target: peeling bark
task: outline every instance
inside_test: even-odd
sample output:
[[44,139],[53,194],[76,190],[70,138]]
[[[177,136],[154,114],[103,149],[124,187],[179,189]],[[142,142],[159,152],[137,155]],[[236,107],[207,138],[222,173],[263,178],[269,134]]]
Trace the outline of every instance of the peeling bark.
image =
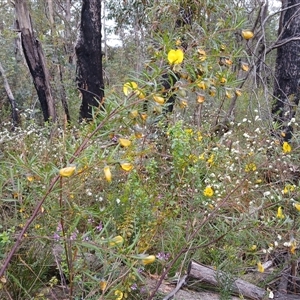
[[48,70],[46,66],[44,54],[40,42],[36,39],[34,35],[29,12],[25,0],[16,0],[15,5],[17,29],[21,32],[21,38],[22,46],[25,58],[29,69],[33,79],[34,85],[36,89],[41,106],[45,122],[50,121],[55,122],[57,117],[56,112],[54,100],[51,93],[50,83]]

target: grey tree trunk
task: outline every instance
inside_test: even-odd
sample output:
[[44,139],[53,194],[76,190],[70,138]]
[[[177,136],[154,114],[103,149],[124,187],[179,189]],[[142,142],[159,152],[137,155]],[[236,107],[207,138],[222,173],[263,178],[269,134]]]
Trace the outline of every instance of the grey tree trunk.
[[19,115],[18,117],[16,102],[12,92],[3,68],[1,62],[0,63],[0,76],[2,75],[4,81],[4,85],[9,101],[11,105],[12,115],[13,127],[18,126],[19,124]]
[[276,124],[276,128],[280,128],[281,135],[285,141],[289,141],[292,137],[293,132],[293,128],[289,121],[295,116],[296,109],[299,103],[300,95],[300,12],[300,0],[282,0],[282,9],[278,33],[278,43],[282,45],[277,50],[277,54],[274,87],[274,100],[272,106],[273,119]]
[[82,96],[82,103],[80,109],[80,120],[86,119],[90,121],[93,117],[93,109],[101,108],[103,107],[104,87],[102,65],[101,33],[101,0],[83,0],[81,15],[81,21],[78,41],[75,48],[77,59],[77,76],[78,88],[81,92]]
[[50,83],[48,70],[46,66],[45,59],[43,52],[42,47],[40,43],[35,37],[33,31],[31,20],[27,5],[25,0],[16,0],[15,5],[17,29],[21,32],[21,38],[22,46],[25,58],[31,74],[33,79],[34,85],[36,89],[41,106],[45,122],[50,121],[55,122],[57,117],[56,112],[54,100],[51,93]]

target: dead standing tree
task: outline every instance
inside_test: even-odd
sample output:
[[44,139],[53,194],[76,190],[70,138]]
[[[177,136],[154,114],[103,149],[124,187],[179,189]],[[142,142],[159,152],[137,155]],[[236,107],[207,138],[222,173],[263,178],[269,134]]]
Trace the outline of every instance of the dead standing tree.
[[45,122],[50,121],[55,122],[57,118],[54,100],[51,93],[50,83],[48,70],[46,66],[45,59],[41,44],[36,38],[34,34],[30,15],[25,0],[15,0],[15,6],[17,30],[19,30],[21,35],[21,40],[23,52],[35,86],[41,106]]
[[272,109],[273,119],[276,125],[280,130],[285,141],[288,141],[292,138],[293,130],[291,123],[292,118],[294,118],[300,97],[300,26],[300,5],[299,0],[282,0],[282,10],[279,25],[277,45],[278,44],[276,63],[274,89],[274,99]]
[[93,117],[93,108],[102,107],[104,94],[103,72],[102,67],[101,33],[101,0],[83,0],[81,15],[81,19],[79,37],[75,48],[77,59],[77,77],[78,87],[82,95],[82,103],[80,109],[80,120],[86,119],[90,121]]

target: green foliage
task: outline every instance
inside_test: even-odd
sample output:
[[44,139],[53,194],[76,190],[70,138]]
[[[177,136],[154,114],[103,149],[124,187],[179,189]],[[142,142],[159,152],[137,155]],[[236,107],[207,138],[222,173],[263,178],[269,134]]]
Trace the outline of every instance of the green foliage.
[[[33,6],[38,35],[44,45],[53,79],[55,94],[58,98],[65,93],[70,101],[73,120],[68,126],[38,126],[34,101],[26,76],[21,76],[19,90],[15,89],[18,101],[24,103],[23,126],[10,132],[8,122],[4,122],[0,134],[0,200],[2,224],[0,230],[0,261],[4,261],[19,234],[33,215],[33,219],[0,284],[0,298],[25,299],[46,299],[60,285],[68,287],[64,297],[71,299],[153,299],[145,282],[149,274],[159,277],[166,272],[166,278],[182,276],[191,258],[212,266],[218,271],[223,299],[227,299],[233,279],[244,274],[248,268],[257,269],[257,263],[283,250],[288,251],[293,259],[297,256],[295,247],[299,241],[299,180],[296,168],[299,158],[299,147],[296,134],[292,144],[282,146],[275,137],[270,137],[267,104],[258,101],[266,95],[264,88],[255,88],[245,81],[249,73],[240,69],[239,59],[251,64],[253,58],[250,54],[255,45],[240,39],[240,31],[249,25],[244,9],[237,4],[227,4],[222,1],[205,1],[193,8],[196,16],[192,27],[170,29],[170,18],[175,24],[180,4],[195,5],[195,1],[149,1],[131,1],[124,13],[121,1],[110,1],[116,5],[111,13],[119,19],[122,11],[126,20],[118,19],[118,23],[132,28],[137,24],[148,32],[143,39],[125,32],[128,38],[122,48],[113,49],[105,62],[106,71],[111,79],[106,91],[104,110],[95,109],[93,122],[79,124],[75,122],[80,100],[73,84],[74,68],[63,50],[67,42],[61,32],[64,22],[61,14],[56,15],[57,25],[51,35],[44,15],[41,19],[43,5],[34,1]],[[179,74],[180,79],[168,94],[177,96],[173,114],[166,114],[165,93],[160,79],[166,72]],[[185,48],[183,62],[179,64],[170,63],[168,59],[169,50]],[[20,79],[20,65],[10,60],[5,60],[9,78]],[[6,41],[12,39],[11,32],[4,32]],[[56,71],[59,66],[64,70],[62,79]],[[33,213],[42,199],[44,200],[37,213]],[[161,16],[159,24],[155,20],[157,15]],[[76,14],[70,22],[75,25]],[[14,57],[8,52],[0,55]]]

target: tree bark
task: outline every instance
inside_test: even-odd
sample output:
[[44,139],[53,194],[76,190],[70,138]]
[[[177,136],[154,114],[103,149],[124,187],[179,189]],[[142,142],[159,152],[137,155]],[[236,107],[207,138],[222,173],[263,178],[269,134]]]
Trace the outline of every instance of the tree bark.
[[300,41],[298,40],[288,41],[293,38],[300,36],[300,11],[299,0],[282,0],[282,9],[278,33],[278,43],[283,43],[283,45],[277,49],[277,53],[274,86],[274,100],[272,106],[273,119],[277,126],[279,126],[285,141],[289,141],[292,137],[293,129],[290,123],[290,121],[295,115],[300,96],[300,45]]
[[31,22],[31,18],[25,0],[16,0],[15,5],[17,29],[21,32],[21,38],[22,46],[25,58],[31,74],[33,79],[34,85],[36,89],[41,106],[45,122],[50,121],[55,122],[57,117],[56,112],[54,100],[52,96],[51,91],[48,69],[47,69],[43,52],[42,47],[39,41],[35,38]]
[[13,127],[18,126],[19,124],[19,115],[18,117],[16,102],[12,92],[3,68],[1,62],[0,63],[0,76],[2,75],[4,81],[4,85],[9,101],[11,105],[12,115]]
[[75,48],[77,59],[77,76],[78,88],[81,92],[82,96],[82,103],[80,109],[80,120],[86,119],[90,121],[93,117],[93,108],[103,108],[104,88],[102,65],[101,33],[101,0],[83,0],[83,3],[81,13],[81,21],[78,41]]

